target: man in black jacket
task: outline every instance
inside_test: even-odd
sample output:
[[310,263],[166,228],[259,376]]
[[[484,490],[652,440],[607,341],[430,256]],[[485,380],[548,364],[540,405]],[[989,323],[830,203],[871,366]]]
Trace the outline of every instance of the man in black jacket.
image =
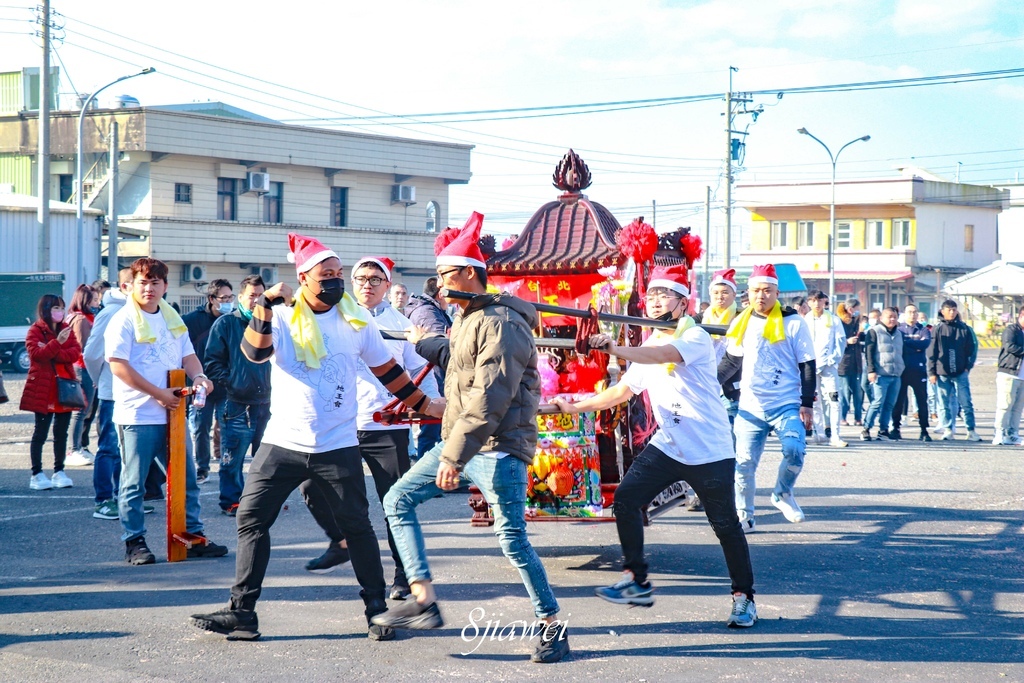
[[893,430],[890,437],[894,440],[899,440],[903,414],[908,401],[908,391],[913,391],[918,407],[918,419],[920,427],[919,440],[929,442],[933,440],[928,433],[927,384],[927,353],[931,340],[931,331],[924,325],[917,321],[917,307],[911,303],[904,308],[904,323],[898,326],[903,335],[903,348],[904,370],[901,376],[901,382],[892,418]]
[[1019,426],[1024,406],[1024,362],[1024,306],[1019,311],[1015,321],[1007,325],[1002,334],[1002,343],[998,360],[998,369],[996,377],[996,404],[994,445],[1019,445],[1022,441],[1018,434]]
[[265,283],[259,275],[249,275],[240,283],[239,306],[232,314],[220,316],[212,326],[206,348],[206,372],[214,383],[226,388],[226,397],[220,419],[222,427],[222,453],[219,472],[220,506],[225,515],[235,516],[244,484],[243,467],[246,452],[251,445],[253,453],[258,449],[270,416],[270,365],[254,363],[246,358],[241,348],[241,342],[252,315],[252,306],[265,289]]
[[928,350],[927,368],[930,382],[936,385],[939,410],[939,418],[942,440],[953,440],[955,434],[956,404],[960,404],[968,432],[968,441],[982,441],[975,429],[975,419],[968,375],[977,357],[977,343],[973,333],[960,318],[956,302],[948,298],[940,307],[940,323],[932,330],[933,338]]
[[[218,317],[231,313],[234,309],[234,295],[230,282],[219,278],[211,281],[207,288],[207,304],[183,316],[195,353],[201,364],[205,365],[206,346],[211,328]],[[190,401],[188,408],[188,422],[197,471],[197,482],[202,485],[208,478],[211,458],[210,433],[215,417],[219,416],[223,408],[225,393],[223,386],[215,383],[213,393],[208,397],[205,407],[196,409]]]
[[[441,295],[437,277],[430,277],[424,282],[423,295],[412,295],[405,307],[405,314],[413,325],[423,328],[429,333],[447,336],[453,322],[445,309],[448,301]],[[422,457],[441,440],[441,424],[420,424],[417,439],[417,459]],[[434,371],[439,391],[443,393],[444,387],[444,369],[436,365]]]

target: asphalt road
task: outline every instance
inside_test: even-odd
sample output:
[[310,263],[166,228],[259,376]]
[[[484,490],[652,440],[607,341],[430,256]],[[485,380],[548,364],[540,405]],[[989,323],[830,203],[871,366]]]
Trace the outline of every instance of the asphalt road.
[[[530,605],[516,571],[502,557],[491,532],[470,527],[465,494],[453,494],[423,505],[422,517],[446,626],[434,632],[404,634],[395,642],[377,643],[367,640],[357,585],[349,566],[322,577],[304,572],[302,563],[321,552],[326,541],[295,494],[273,530],[273,555],[259,610],[263,638],[256,642],[231,642],[188,626],[188,614],[224,606],[234,574],[234,521],[217,513],[216,475],[203,488],[204,517],[211,538],[232,548],[227,558],[135,567],[125,564],[118,522],[92,519],[91,468],[69,469],[75,488],[37,493],[28,489],[31,415],[16,411],[22,376],[7,374],[11,402],[0,407],[0,681],[56,681],[431,680],[435,679],[609,681],[1024,681],[1024,578],[1020,569],[1024,532],[1023,449],[969,443],[859,442],[850,428],[850,448],[811,447],[796,491],[808,521],[789,525],[767,501],[780,456],[771,442],[759,470],[758,533],[749,536],[761,620],[753,629],[736,632],[723,627],[730,605],[728,580],[718,543],[702,514],[675,510],[658,519],[646,535],[657,602],[651,609],[621,608],[593,598],[593,588],[617,581],[620,556],[613,523],[534,523],[530,531],[570,625],[571,658],[552,667],[528,663],[533,644],[521,637],[481,637],[488,621],[532,620]],[[991,440],[994,399],[994,352],[986,351],[971,377],[980,433]],[[165,517],[160,509],[147,518],[153,550],[160,547]],[[390,572],[382,515],[377,507],[373,519]]]

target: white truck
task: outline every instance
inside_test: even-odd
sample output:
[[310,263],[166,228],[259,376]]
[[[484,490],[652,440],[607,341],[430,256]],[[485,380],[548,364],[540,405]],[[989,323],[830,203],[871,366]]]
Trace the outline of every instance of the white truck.
[[0,364],[4,365],[16,372],[27,372],[29,368],[29,358],[25,346],[25,340],[29,327],[36,319],[36,310],[39,299],[45,294],[56,294],[62,296],[63,291],[64,277],[63,273],[43,272],[34,273],[0,273]]

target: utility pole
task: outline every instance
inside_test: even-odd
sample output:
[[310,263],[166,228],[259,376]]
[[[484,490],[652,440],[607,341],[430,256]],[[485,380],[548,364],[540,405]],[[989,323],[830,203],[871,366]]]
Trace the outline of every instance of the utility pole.
[[652,200],[652,228],[656,229],[657,225],[656,212],[656,200]]
[[[36,20],[41,24],[42,54],[39,83],[38,132],[37,154],[39,197],[39,204],[37,218],[39,229],[39,271],[50,271],[50,215],[49,211],[50,191],[50,105],[51,85],[49,75],[50,23],[50,0],[42,0],[39,10],[41,16]],[[74,289],[74,283],[65,283],[65,288],[70,287]]]
[[709,301],[710,298],[709,286],[710,250],[710,209],[711,187],[706,185],[705,210],[705,220],[706,220],[704,241],[705,253],[703,268],[704,272],[704,288]]
[[118,253],[118,245],[119,239],[118,230],[117,197],[117,188],[119,176],[118,124],[115,119],[111,124],[110,135],[109,193],[108,242],[108,279],[116,278],[119,270]]
[[731,250],[731,226],[732,170],[732,134],[733,120],[732,73],[739,70],[735,67],[729,66],[729,88],[726,94],[726,136],[727,140],[725,160],[726,176],[725,221],[724,268],[730,268]]

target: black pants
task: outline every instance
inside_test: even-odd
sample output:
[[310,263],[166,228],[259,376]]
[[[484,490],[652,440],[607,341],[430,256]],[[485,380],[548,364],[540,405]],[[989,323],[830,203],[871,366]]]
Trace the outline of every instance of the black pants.
[[67,448],[67,439],[72,416],[71,412],[63,413],[34,413],[35,417],[34,430],[30,445],[30,452],[32,475],[42,473],[42,451],[49,434],[51,423],[53,424],[54,472],[63,471]]
[[[408,428],[388,430],[361,430],[357,432],[359,453],[371,472],[379,501],[383,504],[384,497],[401,476],[410,469]],[[333,506],[329,499],[331,492],[313,486],[311,482],[305,482],[299,488],[313,517],[333,542],[339,543],[347,537],[337,524],[331,511]],[[387,529],[389,546],[396,567],[394,584],[408,587],[404,566],[397,551],[389,525]]]
[[614,500],[614,511],[618,533],[624,556],[624,567],[632,572],[638,584],[646,581],[648,566],[644,558],[642,510],[663,490],[674,482],[685,480],[695,491],[704,506],[706,515],[722,547],[731,581],[731,591],[753,596],[753,575],[747,542],[737,515],[734,490],[735,458],[698,465],[687,465],[671,458],[653,446],[647,446],[634,461],[616,489]]
[[367,606],[367,617],[385,610],[385,585],[377,538],[369,518],[365,486],[358,448],[352,447],[314,454],[303,453],[263,443],[251,465],[237,511],[238,543],[236,565],[236,582],[231,591],[231,608],[253,610],[260,594],[270,556],[271,540],[269,532],[288,496],[301,484],[308,481],[310,486],[331,491],[332,516],[348,540],[354,572],[361,587],[360,595]]
[[894,429],[899,430],[907,403],[908,390],[913,390],[917,402],[919,423],[922,431],[928,430],[929,424],[929,414],[927,396],[927,377],[925,372],[916,370],[905,370],[901,376],[901,382],[892,416]]

